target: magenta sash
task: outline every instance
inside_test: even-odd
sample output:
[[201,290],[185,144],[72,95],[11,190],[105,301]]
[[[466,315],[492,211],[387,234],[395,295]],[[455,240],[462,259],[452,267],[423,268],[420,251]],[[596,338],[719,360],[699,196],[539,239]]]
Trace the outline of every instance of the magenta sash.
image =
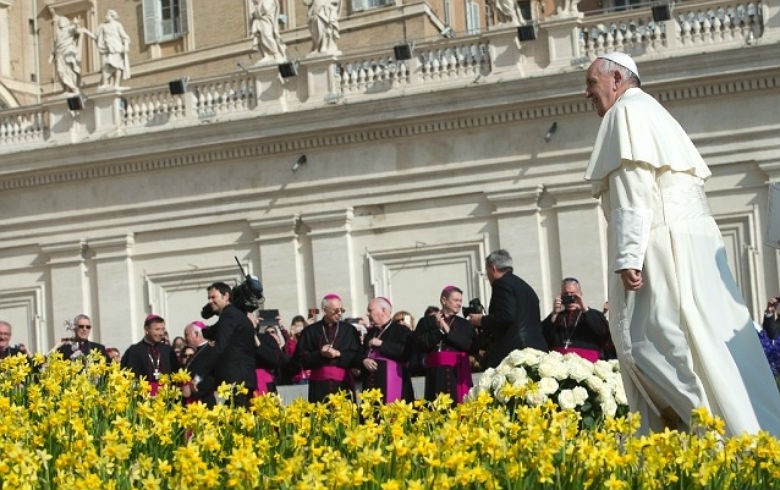
[[456,387],[457,403],[461,403],[464,397],[468,392],[469,388],[473,385],[468,356],[465,352],[455,351],[434,351],[425,355],[425,366],[433,368],[436,367],[454,367],[456,376]]
[[313,381],[338,381],[340,382],[345,380],[348,371],[344,368],[336,366],[323,366],[312,370],[310,379]]
[[260,368],[256,368],[255,371],[257,387],[255,391],[257,395],[258,394],[268,393],[268,384],[273,383],[275,379],[274,377],[268,370]]
[[576,353],[581,357],[594,363],[599,360],[599,351],[597,350],[583,348],[573,347],[565,348],[561,347],[557,347],[552,349],[562,354],[571,353]]
[[151,381],[150,384],[150,394],[153,398],[157,394],[160,384],[160,383],[156,381]]
[[403,376],[403,366],[399,363],[393,360],[383,356],[377,350],[370,350],[368,357],[377,361],[384,361],[386,365],[385,392],[386,403],[391,403],[402,398]]

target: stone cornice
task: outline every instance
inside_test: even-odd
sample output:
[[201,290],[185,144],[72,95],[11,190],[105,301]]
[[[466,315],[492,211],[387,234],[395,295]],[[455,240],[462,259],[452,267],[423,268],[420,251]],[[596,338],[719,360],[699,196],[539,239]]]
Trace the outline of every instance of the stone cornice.
[[248,225],[255,233],[257,242],[265,242],[283,240],[291,240],[297,236],[296,229],[300,221],[300,214],[294,214],[291,216],[287,216],[271,218],[265,218],[249,220]]
[[[0,176],[0,190],[4,191],[153,171],[206,163],[244,159],[251,159],[306,150],[418,136],[474,128],[486,127],[574,114],[588,113],[592,111],[591,104],[578,93],[545,100],[532,100],[508,109],[498,105],[442,118],[440,114],[419,118],[414,121],[397,120],[391,124],[378,123],[361,125],[353,124],[343,128],[318,131],[308,128],[308,135],[293,131],[279,132],[259,142],[235,144],[226,141],[207,149],[180,149],[173,154],[87,163],[80,165],[71,163],[68,167],[30,170],[29,164],[6,162],[6,176]],[[772,69],[759,72],[745,72],[715,79],[689,80],[663,83],[645,88],[661,101],[680,101],[759,91],[774,91],[780,88],[780,71]],[[69,147],[24,152],[25,161],[52,162],[55,158],[33,157],[38,151],[64,153],[70,153]],[[231,128],[254,132],[255,128],[249,121],[221,122]],[[90,153],[83,145],[71,145],[79,155],[59,159],[72,162]],[[107,146],[110,152],[113,139],[86,144],[102,147],[96,154],[105,155]],[[360,106],[361,113],[370,112],[369,101]],[[170,130],[163,138],[168,141],[172,140]],[[158,136],[148,134],[143,137],[152,140]],[[15,154],[6,155],[7,160],[15,160]],[[196,130],[194,128],[184,128],[176,131]],[[511,81],[509,89],[517,90]]]

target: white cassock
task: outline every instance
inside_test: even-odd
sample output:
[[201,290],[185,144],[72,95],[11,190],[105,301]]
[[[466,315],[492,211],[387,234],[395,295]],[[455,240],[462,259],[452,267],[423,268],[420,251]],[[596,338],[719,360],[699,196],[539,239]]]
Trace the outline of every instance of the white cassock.
[[704,180],[710,176],[709,169],[680,125],[656,100],[638,88],[628,89],[604,116],[585,176],[594,186],[594,197],[601,197],[601,204],[609,225],[609,263],[612,270],[633,269],[642,270],[644,285],[638,292],[625,291],[619,273],[611,274],[609,283],[610,327],[631,409],[642,413],[643,429],[661,430],[671,414],[676,414],[687,425],[693,408],[704,407],[725,420],[728,435],[765,430],[780,437],[780,396],[745,303],[728,266],[723,240],[709,209],[703,189]]

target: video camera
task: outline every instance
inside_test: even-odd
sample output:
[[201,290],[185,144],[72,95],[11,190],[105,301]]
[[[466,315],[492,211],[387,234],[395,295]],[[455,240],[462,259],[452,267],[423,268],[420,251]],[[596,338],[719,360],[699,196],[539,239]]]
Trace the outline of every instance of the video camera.
[[[232,288],[230,294],[230,299],[231,303],[246,313],[254,311],[262,307],[264,300],[262,283],[258,277],[250,274],[246,274],[243,267],[237,257],[234,257],[243,278],[242,282]],[[208,303],[202,309],[201,314],[202,318],[206,319],[210,318],[216,314]]]
[[467,318],[471,314],[483,314],[485,309],[481,302],[479,298],[474,298],[469,301],[468,306],[462,307],[463,316]]

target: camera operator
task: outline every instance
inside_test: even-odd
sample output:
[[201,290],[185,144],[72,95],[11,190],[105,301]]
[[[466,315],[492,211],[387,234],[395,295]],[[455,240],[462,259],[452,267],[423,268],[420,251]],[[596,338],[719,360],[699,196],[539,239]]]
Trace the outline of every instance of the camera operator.
[[607,321],[604,315],[598,310],[589,308],[586,304],[583,297],[580,283],[577,279],[569,277],[562,280],[561,294],[555,298],[552,311],[542,323],[542,330],[550,348],[563,354],[573,352],[594,363],[603,356],[603,346],[609,339],[609,330]]
[[[215,360],[213,371],[217,387],[224,383],[239,385],[242,383],[250,395],[256,390],[255,363],[255,334],[253,326],[247,317],[247,313],[231,302],[231,289],[225,282],[215,282],[207,288],[208,296],[208,303],[202,314],[206,317],[208,308],[211,313],[219,315],[219,320],[205,331],[204,335],[207,339],[214,340]],[[249,403],[249,394],[235,392],[233,398],[233,405],[248,407]]]
[[19,344],[15,346],[10,346],[10,341],[12,333],[12,326],[6,321],[0,320],[0,359],[15,355],[19,353],[25,354],[29,358],[31,356],[24,344]]
[[780,333],[780,296],[769,298],[765,312],[762,324],[763,329],[771,339],[777,338]]
[[486,274],[492,287],[492,295],[487,314],[468,314],[468,321],[476,327],[481,327],[485,350],[485,368],[496,367],[512,350],[530,347],[547,352],[547,344],[541,330],[539,300],[534,290],[525,281],[513,274],[512,259],[507,250],[497,250],[488,255],[485,261]]

